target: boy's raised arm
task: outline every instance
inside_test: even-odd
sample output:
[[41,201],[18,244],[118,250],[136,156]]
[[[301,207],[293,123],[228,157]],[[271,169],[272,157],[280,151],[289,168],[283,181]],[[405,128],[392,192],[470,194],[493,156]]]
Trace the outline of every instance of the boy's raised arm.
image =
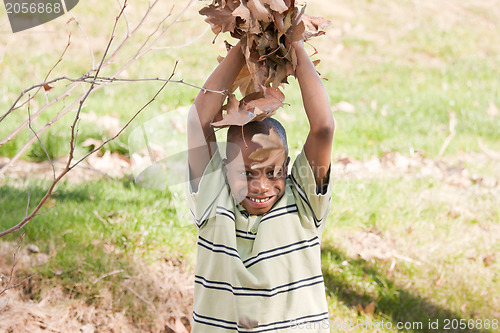
[[[188,160],[190,171],[190,178],[192,189],[197,192],[199,181],[216,148],[216,139],[211,123],[223,104],[227,94],[202,90],[197,96],[189,112],[187,129],[188,139]],[[218,66],[209,77],[205,83],[203,88],[215,91],[223,91],[227,92],[232,86],[238,74],[245,63],[245,59],[242,53],[240,43],[238,43],[229,51],[227,56]]]
[[304,146],[304,152],[313,171],[317,187],[322,188],[328,181],[328,172],[331,160],[331,150],[335,126],[328,96],[319,76],[304,47],[303,40],[290,44],[296,50],[297,60],[296,76],[300,86],[304,106],[310,127],[309,133]]

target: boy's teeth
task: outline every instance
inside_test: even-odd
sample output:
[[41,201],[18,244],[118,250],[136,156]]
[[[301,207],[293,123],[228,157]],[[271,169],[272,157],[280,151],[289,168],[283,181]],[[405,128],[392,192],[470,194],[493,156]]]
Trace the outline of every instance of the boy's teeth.
[[249,199],[255,202],[258,202],[259,203],[267,201],[267,197],[266,199],[261,199],[251,198]]

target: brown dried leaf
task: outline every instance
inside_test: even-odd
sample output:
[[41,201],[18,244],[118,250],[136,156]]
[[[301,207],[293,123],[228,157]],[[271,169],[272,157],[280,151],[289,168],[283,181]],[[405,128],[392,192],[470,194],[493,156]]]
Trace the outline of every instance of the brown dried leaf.
[[287,38],[288,39],[290,43],[298,41],[299,41],[304,38],[303,37],[305,30],[305,25],[303,21],[301,21],[296,25],[292,25],[288,30],[286,34]]
[[285,4],[283,0],[263,0],[263,3],[269,5],[269,8],[270,6],[271,10],[276,11],[280,13],[282,13],[288,10],[288,6]]
[[331,23],[331,21],[321,17],[310,16],[306,14],[302,15],[302,22],[304,22],[306,29],[304,33],[304,38],[305,40],[325,34],[325,31],[321,30],[327,28]]
[[239,17],[248,23],[251,19],[251,16],[250,11],[243,1],[240,4],[232,13],[233,16]]
[[304,14],[306,6],[305,5],[300,8],[301,9],[295,8],[294,12],[293,21],[292,19],[292,24],[297,25],[302,19],[302,17]]
[[495,255],[493,253],[489,253],[483,258],[483,262],[486,267],[488,267],[492,265],[495,261]]
[[370,315],[371,316],[374,314],[375,304],[373,301],[370,303],[365,307],[363,307],[363,305],[358,303],[356,307],[356,308],[360,314]]
[[88,147],[93,146],[92,149],[93,149],[102,145],[103,143],[103,141],[96,139],[92,138],[88,138],[83,142],[82,142],[81,146],[84,147]]
[[232,15],[232,12],[228,6],[221,7],[217,7],[212,4],[200,10],[199,13],[202,15],[208,16],[206,20],[211,26],[213,30],[219,31],[219,27],[221,28],[220,31],[225,32],[233,32],[236,26],[236,17]]
[[443,283],[444,279],[444,275],[443,272],[435,283],[435,287],[438,287]]
[[254,119],[256,115],[246,110],[240,110],[239,107],[240,103],[237,99],[234,94],[229,94],[227,104],[222,108],[227,110],[227,114],[223,115],[223,119],[219,121],[213,122],[210,124],[214,127],[225,127],[233,125],[243,126]]
[[364,310],[365,314],[372,315],[374,314],[375,304],[373,301],[367,305]]
[[44,84],[43,86],[44,90],[48,92],[49,91],[54,88],[54,86],[50,84]]
[[247,66],[243,66],[235,80],[231,89],[231,93],[235,91],[238,87],[239,88],[242,95],[245,96],[251,93],[255,92],[254,85],[253,81]]
[[251,13],[253,17],[259,21],[268,22],[270,21],[270,17],[268,9],[264,6],[260,0],[248,0],[247,5],[247,6]]
[[270,116],[279,108],[283,105],[284,95],[279,88],[266,88],[265,91],[264,97],[252,100],[247,102],[246,106],[247,110],[252,111],[259,117],[255,120],[261,120]]
[[251,166],[252,169],[270,167],[274,167],[274,176],[276,177],[283,166],[285,159],[285,149],[282,141],[276,132],[271,127],[269,134],[260,133],[253,135],[251,141],[258,144],[262,147],[256,150],[249,155],[249,158],[256,161],[258,161],[261,163],[256,163]]
[[284,17],[283,13],[280,13],[275,11],[274,13],[273,11],[273,21],[276,28],[281,34],[282,35],[284,35],[286,32],[284,24]]
[[46,209],[50,209],[55,207],[57,202],[56,198],[52,197],[50,197],[44,202],[42,206]]

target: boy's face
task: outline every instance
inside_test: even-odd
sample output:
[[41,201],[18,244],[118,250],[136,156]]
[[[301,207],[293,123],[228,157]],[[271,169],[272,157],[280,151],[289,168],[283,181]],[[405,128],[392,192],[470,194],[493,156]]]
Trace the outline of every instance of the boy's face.
[[[224,160],[227,172],[226,177],[232,193],[237,202],[246,209],[249,214],[254,215],[261,215],[269,211],[273,206],[284,194],[286,174],[289,161],[289,157],[286,156],[283,164],[279,166],[281,170],[275,175],[274,173],[275,165],[271,165],[257,168],[254,165],[259,163],[249,157],[254,151],[261,147],[252,141],[247,140],[246,144],[242,141],[233,142],[238,146],[227,152],[231,162]],[[239,153],[241,151],[241,158],[235,158]]]

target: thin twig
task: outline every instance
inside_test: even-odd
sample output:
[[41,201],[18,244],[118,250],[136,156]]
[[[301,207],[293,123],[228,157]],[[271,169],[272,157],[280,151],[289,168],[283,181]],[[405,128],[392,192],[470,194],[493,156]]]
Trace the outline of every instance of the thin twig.
[[207,26],[203,32],[191,40],[183,44],[171,46],[155,47],[150,48],[153,50],[156,50],[173,49],[186,47],[192,44],[197,41],[206,34],[207,31],[209,30],[210,26]]
[[[117,76],[127,68],[135,61],[149,52],[154,45],[177,23],[179,19],[187,10],[192,4],[195,0],[190,0],[189,2],[184,8],[176,17],[171,24],[170,24],[165,28],[163,29],[161,34],[153,41],[151,43],[148,48],[143,51],[142,53],[138,53],[133,57],[123,66],[119,69],[117,70],[113,76]],[[157,3],[158,0],[156,0],[154,4],[153,5]],[[170,13],[169,13],[168,17],[172,14]]]
[[[109,83],[117,82],[138,82],[157,81],[175,83],[181,84],[201,90],[205,92],[209,92],[216,93],[224,95],[227,93],[227,90],[213,90],[198,86],[188,83],[183,80],[175,80],[159,78],[150,78],[128,79],[124,79],[112,77],[108,78],[102,77],[95,78],[95,82],[111,82]],[[83,82],[89,82],[84,80]]]
[[72,11],[70,11],[72,18],[75,22],[80,30],[84,36],[86,40],[89,47],[90,54],[92,59],[92,69],[95,68],[95,60],[93,48],[89,38],[87,34],[81,25],[78,20],[74,15]]
[[456,133],[455,127],[456,127],[457,122],[455,113],[453,111],[449,111],[449,131],[450,133],[445,140],[438,154],[439,157],[442,157],[446,149],[454,137]]
[[29,205],[30,203],[31,197],[29,193],[29,189],[28,191],[28,198],[26,207],[25,216],[25,217],[28,216],[29,209]]
[[22,241],[24,237],[25,233],[25,231],[23,231],[18,240],[18,244],[16,249],[12,256],[14,257],[13,261],[6,286],[1,290],[0,291],[0,296],[8,290],[14,288],[11,284],[13,279],[14,279],[14,273],[17,262],[17,254],[18,254],[21,247]]
[[148,6],[148,8],[146,12],[143,16],[141,20],[133,30],[129,33],[127,35],[122,41],[121,43],[109,57],[107,61],[106,61],[104,65],[108,65],[112,60],[126,44],[129,40],[139,29],[142,26],[146,19],[152,11],[152,10],[156,5],[159,1],[160,0],[156,0],[153,4]]
[[[191,0],[184,9],[166,29],[162,33],[156,40],[154,40],[148,48],[140,54],[137,54],[127,61],[126,64],[116,71],[111,77],[115,77],[126,69],[137,60],[149,51],[161,37],[165,33],[175,24],[179,21],[179,19],[191,4],[195,0]],[[158,2],[160,0],[156,0],[152,5],[149,5],[148,9],[139,23],[129,35],[124,38],[122,42],[109,58],[104,62],[103,66],[109,64],[113,58],[122,48],[128,41],[132,35],[134,35],[139,29]],[[85,79],[92,77],[91,72],[95,72],[93,69],[78,79],[73,79],[66,77],[59,78],[30,87],[21,93],[11,107],[11,109],[15,108],[17,104],[26,93],[33,89],[38,88],[46,84],[51,84],[64,79],[78,83],[82,78]],[[61,99],[65,99],[76,86],[76,84],[74,84],[61,95],[49,103],[45,105],[39,110],[32,114],[32,120],[36,119],[38,116],[50,106]],[[0,142],[0,146],[14,139],[14,138],[23,128],[27,126],[27,120],[17,129],[2,140]],[[0,123],[9,113],[13,110],[9,110],[6,114],[0,117]],[[201,88],[183,82],[179,82],[199,89]],[[167,16],[167,18],[171,15],[171,11]]]
[[104,274],[93,282],[91,283],[94,285],[98,282],[102,280],[107,277],[118,274],[124,272],[124,270],[122,269],[118,270],[117,270]]
[[29,128],[33,133],[38,140],[43,149],[48,160],[52,168],[53,172],[53,179],[57,178],[56,177],[55,167],[44,145],[34,129],[32,128],[31,123],[30,104],[28,104],[28,114]]
[[139,294],[131,288],[127,286],[125,287],[137,297],[145,303],[150,306],[155,310],[156,310],[156,308],[153,303],[145,299]]
[[[36,119],[40,114],[53,105],[61,100],[63,100],[70,95],[70,93],[79,85],[74,84],[63,93],[39,109],[36,113],[32,114],[32,121]],[[26,120],[16,129],[7,135],[4,139],[0,140],[0,147],[5,144],[13,140],[17,134],[18,134],[28,125],[28,121]],[[48,83],[43,83],[35,85],[27,89],[27,92],[37,86],[42,85],[48,84],[62,80],[66,80],[74,82],[82,82],[82,78],[77,79],[73,79],[66,77],[62,77],[55,79]]]
[[[126,23],[126,27],[127,31],[126,36],[129,37],[130,35],[130,24],[127,17],[125,13],[124,12],[123,16]],[[120,8],[124,7],[123,6],[121,2],[119,1],[121,0],[117,0],[119,7]]]
[[[81,95],[71,104],[61,111],[53,118],[42,128],[38,131],[38,135],[43,134],[47,130],[61,118],[66,114],[70,112],[80,101],[84,95]],[[0,169],[0,175],[5,173],[27,150],[36,140],[36,136],[32,136],[18,152]]]

